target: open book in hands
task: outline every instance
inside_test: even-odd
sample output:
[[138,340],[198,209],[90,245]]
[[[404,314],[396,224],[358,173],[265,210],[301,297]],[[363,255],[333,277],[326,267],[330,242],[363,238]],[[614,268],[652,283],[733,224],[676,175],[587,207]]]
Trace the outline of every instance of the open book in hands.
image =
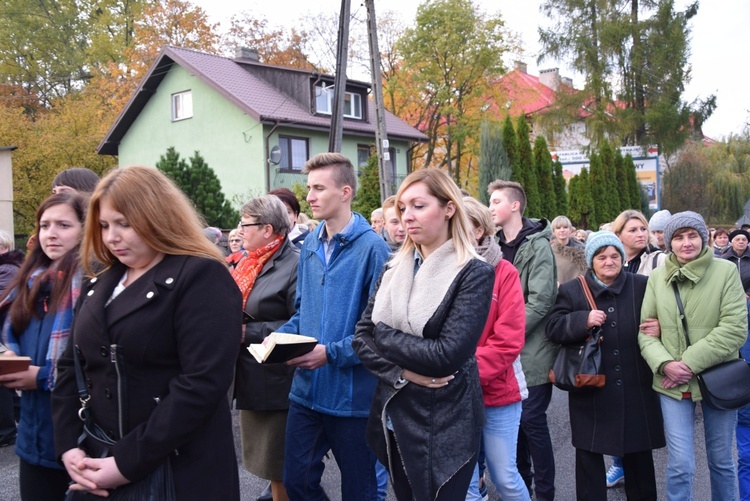
[[27,356],[4,356],[0,355],[0,375],[10,374],[27,370],[29,367],[31,362],[31,358]]
[[318,343],[317,339],[312,337],[295,334],[273,332],[264,339],[262,343],[256,343],[248,345],[248,350],[253,357],[261,364],[268,363],[282,363],[294,358],[304,355],[313,350]]

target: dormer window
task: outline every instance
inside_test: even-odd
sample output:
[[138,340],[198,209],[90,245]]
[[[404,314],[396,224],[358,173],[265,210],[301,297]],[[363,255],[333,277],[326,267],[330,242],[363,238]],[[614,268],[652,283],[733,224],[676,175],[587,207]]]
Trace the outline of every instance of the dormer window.
[[193,114],[192,98],[192,94],[190,90],[172,94],[172,121],[177,121],[192,118]]
[[[315,93],[316,113],[331,115],[333,110],[334,94],[334,89],[333,85],[327,85],[323,82],[315,86]],[[361,94],[346,92],[344,103],[344,117],[348,118],[363,119],[362,98]]]

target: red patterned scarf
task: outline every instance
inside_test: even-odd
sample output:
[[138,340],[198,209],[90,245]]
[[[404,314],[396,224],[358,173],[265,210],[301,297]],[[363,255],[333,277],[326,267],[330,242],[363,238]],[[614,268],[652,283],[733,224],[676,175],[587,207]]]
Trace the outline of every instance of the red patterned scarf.
[[265,264],[280,246],[284,239],[282,236],[277,236],[274,240],[270,242],[266,245],[248,253],[248,256],[241,260],[232,272],[232,275],[241,291],[243,298],[243,311],[246,305],[247,301],[256,279]]

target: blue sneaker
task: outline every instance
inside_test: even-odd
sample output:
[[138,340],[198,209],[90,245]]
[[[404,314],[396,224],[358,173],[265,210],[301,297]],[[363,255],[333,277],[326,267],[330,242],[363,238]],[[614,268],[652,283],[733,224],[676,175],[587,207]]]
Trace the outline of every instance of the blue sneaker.
[[624,472],[623,468],[618,466],[612,465],[609,469],[606,474],[606,484],[608,488],[610,488],[625,482]]

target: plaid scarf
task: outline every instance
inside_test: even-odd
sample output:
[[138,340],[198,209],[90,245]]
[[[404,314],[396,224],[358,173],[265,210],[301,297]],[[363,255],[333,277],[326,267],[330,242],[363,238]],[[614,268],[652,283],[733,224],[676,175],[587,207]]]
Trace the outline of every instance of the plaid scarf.
[[[57,311],[51,312],[54,316],[46,357],[46,365],[50,367],[45,388],[51,391],[54,387],[57,376],[57,361],[62,355],[68,343],[73,317],[73,308],[80,294],[82,275],[78,269],[72,279],[70,290],[61,298]],[[39,268],[32,273],[26,285],[31,288],[36,279],[47,281],[49,285],[47,290],[51,290],[54,280],[62,278],[62,273],[55,269]],[[15,338],[11,336],[11,328],[10,315],[7,316],[2,331],[2,341],[11,350],[22,356],[17,338],[18,332]],[[13,291],[4,301],[4,305],[15,299],[16,295]]]
[[243,298],[243,311],[246,305],[247,301],[256,279],[265,264],[280,246],[284,239],[282,236],[276,236],[273,240],[266,245],[248,253],[247,257],[241,260],[232,272],[232,275],[241,291]]

